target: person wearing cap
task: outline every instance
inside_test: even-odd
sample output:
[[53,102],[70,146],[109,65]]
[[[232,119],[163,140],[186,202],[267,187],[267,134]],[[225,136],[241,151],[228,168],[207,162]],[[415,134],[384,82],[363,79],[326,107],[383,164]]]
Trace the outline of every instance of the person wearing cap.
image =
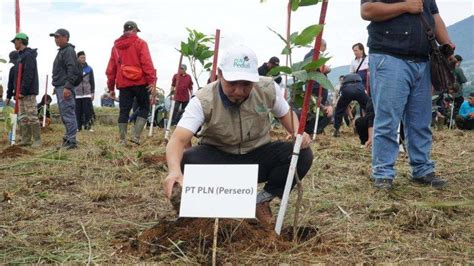
[[7,106],[10,105],[15,106],[13,105],[11,100],[14,95],[14,93],[16,85],[16,78],[19,60],[19,55],[18,51],[15,50],[9,53],[9,63],[13,64],[9,71],[9,75],[7,87],[6,102],[5,102]]
[[430,45],[421,18],[425,19],[434,33],[439,44],[448,44],[454,49],[454,45],[451,41],[435,0],[417,0],[403,1],[381,0],[377,1],[367,0],[361,0],[360,14],[363,20],[371,21],[367,28],[368,34],[370,85],[375,115],[372,145],[372,173],[373,185],[375,189],[389,190],[393,188],[393,181],[396,175],[395,165],[399,154],[398,129],[401,121],[403,122],[407,145],[408,158],[411,169],[411,181],[418,184],[441,188],[446,186],[447,182],[435,174],[435,163],[430,158],[432,146],[432,134],[430,126],[432,118],[432,106],[430,68]]
[[[183,63],[180,68],[179,75],[175,73],[172,79],[172,84],[171,93],[174,93],[175,106],[174,108],[173,115],[172,124],[176,125],[180,119],[182,113],[186,107],[193,93],[193,82],[190,75],[186,73],[187,66]],[[179,83],[177,81],[179,77]]]
[[[296,135],[295,131],[298,127],[298,119],[290,108],[277,84],[271,78],[259,76],[257,68],[257,58],[255,54],[250,48],[241,45],[233,47],[227,51],[219,65],[219,79],[198,90],[195,97],[191,99],[166,148],[166,153],[168,168],[168,175],[163,183],[164,192],[167,197],[171,196],[172,189],[175,183],[182,184],[183,180],[183,168],[185,164],[259,164],[258,181],[266,183],[262,191],[258,192],[257,199],[256,216],[258,220],[267,225],[273,222],[270,206],[270,201],[276,197],[281,197],[283,193],[293,149],[293,143],[280,141],[272,142],[269,133],[271,125],[269,118],[270,112],[279,119],[284,128],[292,135]],[[311,167],[313,156],[310,147],[311,140],[308,134],[304,133],[297,168],[298,177],[303,178]],[[185,149],[195,133],[200,138],[199,145]],[[291,126],[292,116],[294,124]]]
[[77,128],[77,123],[75,111],[75,88],[74,84],[80,74],[82,78],[82,72],[78,67],[78,62],[75,50],[75,46],[69,43],[70,33],[65,29],[58,29],[55,33],[51,33],[50,36],[54,37],[56,45],[59,47],[53,66],[52,83],[57,98],[59,109],[63,123],[65,127],[65,134],[63,137],[62,147],[69,149],[73,149],[77,148],[77,142],[76,138]]
[[[32,49],[28,47],[29,39],[25,33],[18,33],[11,42],[13,43],[15,48],[18,53],[17,66],[22,63],[22,70],[20,88],[19,103],[20,111],[21,141],[18,146],[31,146],[36,148],[41,146],[40,129],[39,121],[37,116],[36,101],[36,97],[38,94],[39,86],[39,82],[37,64],[37,49]],[[16,80],[18,76],[18,67],[15,71],[12,90],[9,88],[7,96],[7,105],[17,89],[16,84]]]
[[78,60],[82,67],[82,75],[83,75],[81,83],[77,86],[75,88],[76,113],[78,129],[80,131],[84,125],[85,130],[92,131],[92,121],[93,103],[95,90],[95,86],[94,73],[92,68],[87,64],[86,59],[85,51],[81,51],[77,53]]
[[[268,62],[263,63],[258,69],[258,74],[261,76],[267,76],[268,72],[274,68],[279,66],[280,61],[278,57],[273,56],[273,57],[270,58]],[[281,77],[274,78],[276,83],[279,84],[281,83],[282,79]],[[278,73],[273,76],[279,76],[279,74]]]
[[466,130],[473,130],[474,128],[474,92],[471,92],[467,100],[463,102],[463,103],[460,108],[459,113],[456,117],[456,124],[459,129]]
[[461,64],[463,60],[462,56],[461,56],[457,54],[457,55],[454,56],[455,62],[455,66],[454,73],[456,86],[458,90],[458,92],[462,97],[463,93],[463,86],[467,81],[467,79],[462,68],[461,69]]
[[132,21],[127,21],[123,27],[123,35],[115,41],[111,53],[106,72],[107,78],[107,85],[112,97],[115,97],[115,87],[120,91],[119,100],[120,113],[118,121],[120,144],[126,145],[126,139],[129,114],[135,99],[138,105],[139,111],[135,124],[131,141],[139,146],[141,133],[146,124],[150,107],[150,94],[156,95],[156,71],[154,67],[147,43],[136,35],[140,31],[136,23]]

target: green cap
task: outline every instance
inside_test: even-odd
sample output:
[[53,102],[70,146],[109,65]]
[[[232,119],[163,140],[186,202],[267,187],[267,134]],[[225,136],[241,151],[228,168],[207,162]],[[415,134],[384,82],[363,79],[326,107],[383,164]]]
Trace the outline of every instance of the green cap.
[[27,41],[29,40],[28,36],[24,33],[21,32],[16,34],[14,39],[10,42],[14,43],[16,39],[26,40]]

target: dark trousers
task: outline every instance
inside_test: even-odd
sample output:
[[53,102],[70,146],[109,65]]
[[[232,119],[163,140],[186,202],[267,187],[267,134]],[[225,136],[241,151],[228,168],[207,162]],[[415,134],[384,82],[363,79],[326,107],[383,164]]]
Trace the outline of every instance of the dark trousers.
[[368,102],[369,98],[361,86],[349,86],[341,88],[341,95],[338,100],[336,107],[335,115],[334,124],[335,129],[339,129],[341,125],[342,119],[343,118],[347,108],[352,101],[357,101],[362,109],[365,110],[367,102]]
[[189,101],[182,102],[180,101],[175,101],[175,104],[173,112],[172,124],[176,125],[179,121],[184,111],[184,110],[189,102]]
[[77,126],[79,130],[81,130],[83,125],[86,129],[90,128],[92,116],[92,99],[90,98],[76,98],[76,110]]
[[135,98],[137,103],[139,112],[138,111],[138,116],[147,119],[149,110],[149,93],[145,85],[140,86],[134,86],[120,89],[119,101],[120,113],[118,123],[128,123],[129,115],[133,105]]
[[[293,149],[293,143],[289,142],[276,141],[264,145],[246,154],[239,155],[227,153],[209,145],[201,145],[195,146],[185,151],[182,162],[182,170],[185,164],[259,164],[258,177],[258,183],[266,182],[264,190],[278,197],[282,197],[287,177]],[[297,173],[301,180],[304,177],[312,165],[313,157],[312,150],[308,148],[300,151],[299,159],[297,165]],[[297,183],[294,181],[293,186]]]
[[474,119],[463,118],[462,116],[458,115],[455,120],[456,121],[456,125],[459,129],[464,130],[473,130],[474,128]]
[[363,117],[360,117],[355,120],[355,125],[356,131],[359,137],[361,145],[364,145],[368,140],[368,120],[367,116]]

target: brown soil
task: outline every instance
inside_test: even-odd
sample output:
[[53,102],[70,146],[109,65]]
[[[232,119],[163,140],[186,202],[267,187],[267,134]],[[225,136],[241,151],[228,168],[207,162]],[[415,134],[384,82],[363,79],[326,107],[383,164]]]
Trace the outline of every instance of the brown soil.
[[2,151],[0,154],[0,158],[14,158],[21,157],[22,155],[26,155],[33,154],[29,151],[24,149],[19,147],[20,146],[10,146]]
[[142,158],[141,160],[145,163],[151,165],[161,165],[166,163],[166,156],[164,155],[147,155],[143,157]]
[[[171,251],[178,257],[185,254],[195,256],[200,259],[199,263],[207,263],[211,260],[214,223],[214,219],[180,218],[176,220],[165,220],[157,224],[153,227],[144,231],[135,238],[133,238],[121,248],[120,253],[139,257],[143,259],[158,257],[163,254],[167,254]],[[223,219],[219,221],[219,227],[217,240],[218,254],[233,253],[251,250],[259,250],[265,253],[281,252],[289,250],[295,246],[295,242],[292,242],[293,234],[291,227],[284,229],[280,237],[274,232],[273,227],[265,227],[253,220],[245,220]],[[310,227],[300,228],[298,235],[298,242],[306,241],[314,239],[319,243],[318,229]],[[220,263],[231,262],[221,260]]]

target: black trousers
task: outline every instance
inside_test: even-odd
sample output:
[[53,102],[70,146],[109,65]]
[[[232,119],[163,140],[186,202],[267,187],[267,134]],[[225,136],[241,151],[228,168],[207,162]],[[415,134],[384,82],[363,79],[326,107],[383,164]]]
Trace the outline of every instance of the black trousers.
[[459,129],[464,130],[473,130],[474,128],[474,119],[467,119],[462,117],[462,116],[459,115],[455,117],[456,125]]
[[355,120],[355,125],[356,131],[359,137],[361,145],[364,145],[367,141],[369,136],[368,135],[368,118],[366,117],[360,117]]
[[76,103],[75,108],[77,123],[77,127],[80,131],[84,125],[85,128],[90,127],[91,123],[92,115],[92,99],[90,98],[76,98],[75,101]]
[[343,118],[347,108],[352,101],[357,101],[362,110],[365,110],[367,102],[368,102],[369,98],[365,92],[362,86],[346,86],[341,89],[341,95],[338,100],[335,113],[334,124],[335,129],[339,129],[341,125],[342,119]]
[[135,98],[139,109],[138,116],[147,119],[149,111],[150,104],[149,103],[149,97],[150,95],[145,85],[135,86],[120,89],[119,101],[120,113],[118,123],[128,123],[129,115],[133,105]]
[[[264,145],[246,154],[239,155],[227,153],[209,145],[201,145],[195,146],[185,151],[181,166],[184,171],[184,164],[259,164],[258,177],[258,183],[266,182],[264,190],[278,197],[282,197],[287,177],[293,149],[293,143],[289,142],[276,141]],[[312,149],[309,148],[301,150],[296,170],[301,180],[304,177],[312,165],[313,158]],[[294,180],[293,186],[297,183]]]
[[181,117],[184,112],[184,110],[189,102],[189,101],[182,102],[180,101],[175,101],[175,104],[173,112],[172,124],[175,125],[178,123],[181,118]]

